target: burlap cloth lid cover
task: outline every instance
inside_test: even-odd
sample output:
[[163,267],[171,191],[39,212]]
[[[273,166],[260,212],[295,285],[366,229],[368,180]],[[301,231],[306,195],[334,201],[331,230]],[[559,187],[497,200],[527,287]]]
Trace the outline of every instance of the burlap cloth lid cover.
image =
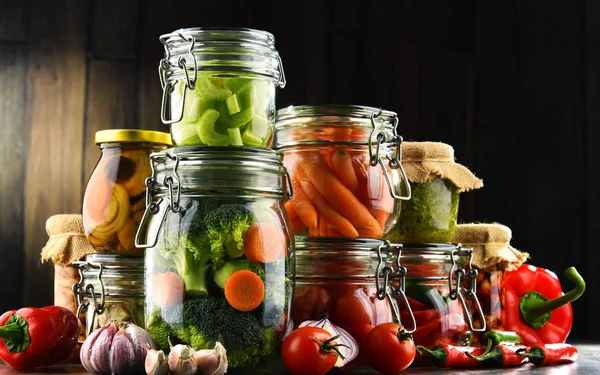
[[459,243],[468,248],[473,248],[473,255],[472,264],[482,269],[496,267],[501,268],[505,267],[506,270],[513,270],[517,268],[525,262],[529,256],[527,252],[522,252],[514,248],[509,244],[512,237],[512,233],[511,229],[504,225],[497,223],[471,223],[456,225],[453,237],[451,243]]
[[49,238],[41,253],[41,257],[44,262],[50,260],[56,265],[65,266],[70,265],[75,261],[79,261],[84,259],[86,255],[98,253],[89,243],[85,235],[82,222],[82,216],[77,214],[60,214],[49,217],[46,222],[46,230]]
[[483,186],[483,181],[475,176],[468,168],[455,162],[454,150],[450,145],[438,142],[407,142],[402,142],[402,165],[410,182],[417,183],[423,183],[428,182],[437,177],[441,177],[450,181],[462,192],[480,188]]

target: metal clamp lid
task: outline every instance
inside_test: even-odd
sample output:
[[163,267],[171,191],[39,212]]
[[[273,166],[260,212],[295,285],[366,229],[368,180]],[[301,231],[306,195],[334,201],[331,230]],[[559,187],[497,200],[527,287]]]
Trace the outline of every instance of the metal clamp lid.
[[[396,133],[396,127],[398,123],[398,117],[394,116],[393,132],[394,136],[393,139],[389,140],[384,132],[377,132],[376,118],[382,114],[382,108],[378,112],[373,112],[371,115],[371,123],[373,127],[369,136],[369,145],[368,143],[369,159],[370,165],[374,167],[379,164],[382,170],[391,195],[394,199],[401,200],[409,200],[412,194],[411,187],[401,162],[402,155],[401,148],[403,140],[401,136]],[[401,175],[401,182],[406,186],[406,195],[397,194],[381,157],[380,152],[381,144],[386,143],[387,142],[396,143],[396,148],[395,155],[391,156],[387,155],[389,165],[391,169],[398,169]],[[375,151],[372,149],[375,142]]]
[[[76,315],[79,320],[85,308],[87,310],[90,305],[90,298],[93,307],[91,311],[92,317],[87,320],[86,335],[90,335],[96,315],[102,315],[105,310],[105,289],[103,281],[102,282],[103,265],[99,263],[85,262],[80,261],[72,263],[77,266],[80,277],[80,282],[72,285],[72,289],[77,303],[77,310]],[[84,271],[91,268],[98,270],[97,277],[98,284],[100,285],[100,293],[96,292],[94,285],[90,283],[85,284]],[[98,298],[99,297],[100,301],[98,304]]]
[[[171,124],[179,122],[183,119],[187,89],[191,90],[195,90],[199,72],[198,63],[194,54],[194,50],[197,45],[204,45],[204,43],[199,43],[193,35],[185,36],[180,30],[172,33],[161,35],[158,40],[163,44],[165,52],[165,56],[160,60],[158,69],[159,77],[163,93],[161,103],[161,121],[165,124]],[[185,87],[182,91],[182,96],[181,107],[176,117],[171,118],[167,118],[167,113],[170,106],[170,96],[174,92],[177,81],[169,81],[166,73],[173,68],[180,68],[183,72],[185,76]],[[170,62],[171,57],[171,45],[178,41],[188,43],[187,48],[187,58],[193,62],[193,78],[190,77],[186,56],[182,55],[178,57],[176,66]],[[280,88],[284,88],[287,82],[284,71],[281,56],[274,50],[278,63],[278,68],[279,77],[277,84]]]
[[[405,267],[401,265],[400,261],[402,249],[402,244],[394,245],[397,250],[396,262],[397,266],[395,269],[386,263],[383,257],[382,250],[386,248],[391,248],[392,246],[387,240],[386,243],[379,245],[377,249],[377,253],[379,260],[376,271],[376,297],[380,300],[388,299],[394,315],[394,319],[401,325],[401,317],[397,303],[397,297],[401,298],[405,305],[411,318],[412,328],[409,330],[404,327],[408,333],[412,333],[416,331],[417,327],[416,320],[405,292],[405,279],[407,271]],[[399,288],[390,287],[390,280],[395,277],[398,277],[399,283]],[[384,280],[382,285],[380,279],[382,271]]]
[[[472,249],[462,248],[459,243],[456,249],[452,251],[452,267],[448,275],[449,291],[449,296],[452,301],[458,298],[464,310],[470,330],[477,332],[484,332],[486,329],[486,322],[482,308],[476,293],[478,270],[472,267]],[[466,252],[469,255],[467,268],[457,268],[455,260],[455,255],[464,255]],[[473,320],[474,313],[480,318],[481,324],[480,328],[475,328]],[[475,311],[473,312],[466,300],[470,300],[475,306]],[[453,285],[454,274],[456,274],[456,283]]]

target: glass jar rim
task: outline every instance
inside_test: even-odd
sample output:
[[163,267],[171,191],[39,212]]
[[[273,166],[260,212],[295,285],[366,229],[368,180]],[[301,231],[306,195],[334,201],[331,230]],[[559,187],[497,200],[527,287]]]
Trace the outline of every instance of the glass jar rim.
[[[194,87],[198,71],[210,71],[220,77],[246,76],[253,79],[262,78],[276,82],[281,88],[285,87],[286,83],[282,62],[279,54],[275,47],[275,39],[272,33],[262,30],[247,28],[225,27],[194,27],[180,29],[160,36],[159,40],[164,46],[165,53],[159,64],[159,76],[164,90],[167,84],[172,84],[177,81],[185,80],[188,87]],[[166,91],[172,91],[171,87]]]
[[373,127],[372,118],[376,118],[375,124],[384,127],[393,128],[396,124],[398,113],[380,108],[370,106],[347,104],[323,104],[319,105],[291,105],[277,110],[275,129],[286,128],[297,126],[321,126],[328,123],[337,124],[333,126],[342,127],[341,123],[347,123],[353,121],[351,127]]
[[[153,171],[151,193],[156,194],[164,194],[173,188],[159,182],[173,175],[177,176],[181,196],[189,195],[194,196],[194,192],[206,190],[218,190],[232,194],[236,191],[243,191],[247,194],[253,192],[263,195],[270,194],[291,196],[292,192],[291,182],[288,171],[283,162],[283,152],[271,149],[243,147],[217,147],[183,146],[168,149],[150,154]],[[185,180],[186,176],[208,174],[215,176],[215,170],[227,172],[227,176],[237,176],[231,178],[232,186],[215,186],[204,179],[196,179]],[[285,178],[287,179],[276,185],[263,185],[260,176],[271,176],[279,180]],[[239,184],[245,181],[242,177],[251,178],[257,185]]]

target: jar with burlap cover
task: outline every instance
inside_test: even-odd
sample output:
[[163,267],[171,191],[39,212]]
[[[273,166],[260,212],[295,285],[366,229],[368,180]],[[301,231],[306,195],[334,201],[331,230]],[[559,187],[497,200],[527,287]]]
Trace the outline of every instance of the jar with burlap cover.
[[478,270],[476,295],[481,304],[488,329],[503,329],[504,315],[504,271],[514,270],[527,261],[529,254],[515,249],[510,243],[512,236],[512,232],[510,228],[499,223],[469,223],[457,225],[451,241],[473,249],[472,265]]
[[411,187],[411,199],[402,202],[401,210],[398,221],[386,238],[394,242],[415,243],[448,243],[452,237],[457,221],[459,202],[459,193],[481,188],[483,184],[482,179],[478,178],[466,167],[456,162],[453,147],[447,144],[439,142],[402,142],[402,164]]
[[89,243],[84,232],[82,221],[82,216],[79,214],[58,214],[48,218],[46,222],[46,231],[49,237],[48,241],[41,251],[41,258],[43,262],[50,261],[54,264],[55,269],[54,292],[54,305],[66,307],[76,315],[77,309],[77,305],[72,288],[73,284],[78,283],[80,279],[78,268],[72,263],[85,259],[86,256],[97,252]]

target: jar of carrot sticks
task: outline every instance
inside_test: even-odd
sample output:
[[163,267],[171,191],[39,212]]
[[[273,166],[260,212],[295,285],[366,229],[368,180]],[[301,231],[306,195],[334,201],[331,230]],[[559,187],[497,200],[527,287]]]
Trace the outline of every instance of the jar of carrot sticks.
[[396,113],[371,107],[347,105],[334,105],[308,106],[292,106],[278,110],[273,148],[280,150],[284,153],[284,163],[290,172],[295,195],[285,206],[292,222],[295,234],[316,237],[371,238],[380,239],[396,223],[400,210],[400,201],[410,199],[410,187],[400,160],[402,139],[396,132],[397,118]]
[[145,200],[146,179],[151,173],[149,154],[169,147],[171,143],[170,133],[131,129],[111,129],[96,132],[95,143],[100,147],[101,155],[97,164],[87,183],[83,201],[82,219],[85,233],[90,243],[99,253],[143,254],[143,250],[137,249],[134,244],[135,235],[146,206]]
[[[472,254],[473,250],[454,244],[403,244],[400,259],[402,266],[406,268],[405,293],[410,304],[416,323],[416,330],[413,334],[415,343],[430,348],[442,344],[466,345],[472,340],[476,342],[475,333],[485,331],[486,327],[481,307],[475,291],[475,282],[478,272],[471,265]],[[405,310],[401,310],[402,320],[410,319]],[[398,306],[403,307],[400,300]]]
[[528,253],[519,251],[509,244],[513,234],[507,226],[497,223],[470,223],[468,224],[457,224],[452,241],[473,248],[473,265],[478,271],[476,294],[481,303],[486,323],[488,329],[504,330],[504,272],[515,270],[523,264],[529,257]]
[[[411,316],[411,310],[403,290],[398,286],[404,283],[405,270],[396,262],[402,246],[393,246],[384,241],[371,239],[336,239],[332,238],[314,239],[306,237],[296,237],[296,272],[294,294],[293,314],[295,327],[306,325],[315,325],[333,328],[337,332],[352,338],[341,338],[351,351],[346,349],[346,365],[353,365],[356,351],[354,346],[358,345],[358,363],[363,363],[365,358],[360,353],[360,347],[364,348],[366,338],[372,328],[381,323],[398,322],[400,318],[396,298],[402,300],[402,323],[407,330],[414,329],[414,320]],[[396,286],[392,288],[392,281]]]
[[289,178],[279,152],[261,148],[178,147],[151,154],[153,173],[148,182],[148,205],[136,239],[136,246],[145,249],[146,311],[147,329],[162,350],[169,351],[169,343],[185,343],[197,350],[213,348],[217,340],[227,348],[228,367],[249,374],[251,368],[265,369],[265,373],[275,373],[280,363],[280,346],[282,339],[292,328],[290,312],[292,290],[294,239],[284,205],[291,195]]

